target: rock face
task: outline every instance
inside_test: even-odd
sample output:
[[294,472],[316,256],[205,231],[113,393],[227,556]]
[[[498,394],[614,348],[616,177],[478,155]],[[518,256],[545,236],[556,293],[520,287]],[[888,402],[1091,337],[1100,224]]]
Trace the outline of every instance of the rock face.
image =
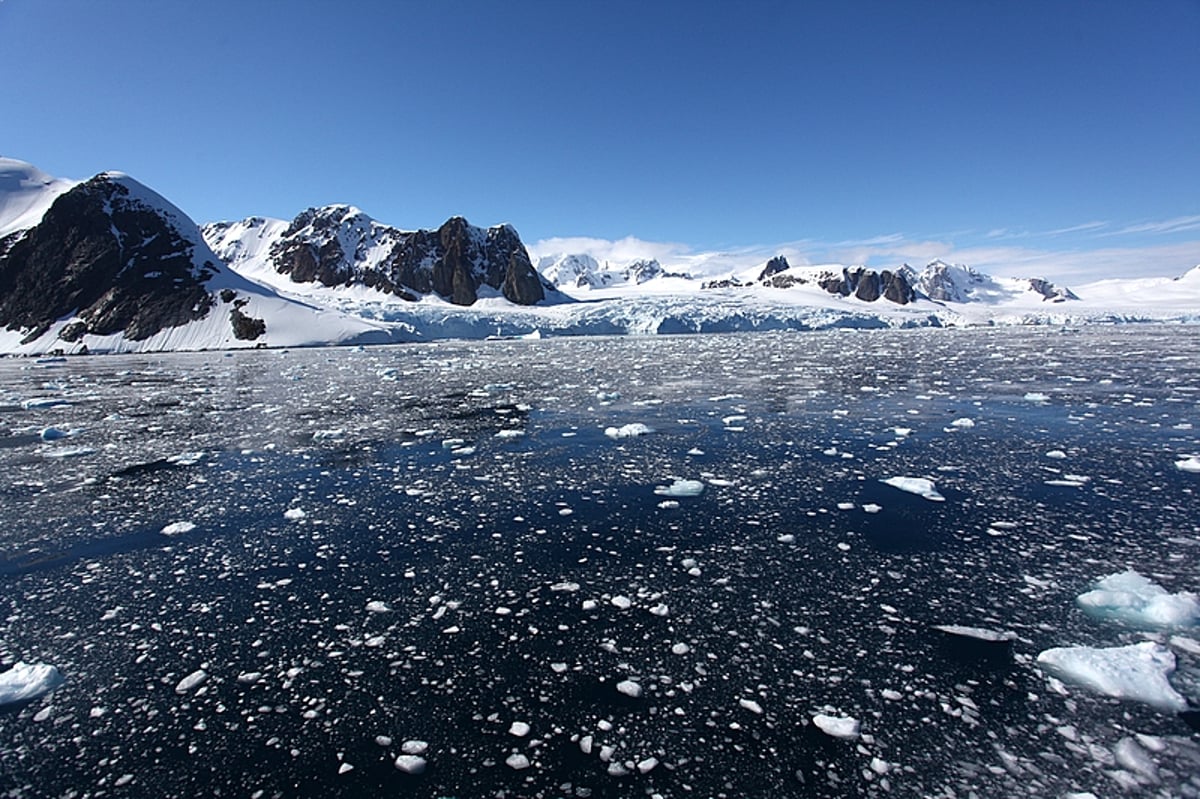
[[506,224],[484,230],[469,224],[463,217],[453,217],[436,230],[403,231],[377,222],[351,206],[336,205],[305,210],[279,233],[266,232],[267,222],[254,217],[238,223],[217,223],[203,226],[204,238],[219,256],[236,269],[244,269],[247,261],[266,260],[253,266],[287,276],[294,283],[317,283],[326,287],[359,285],[414,301],[417,294],[436,294],[458,305],[473,305],[485,286],[499,291],[512,302],[528,306],[544,300],[547,286],[540,280],[516,231]]
[[902,271],[883,270],[879,272],[864,267],[845,268],[839,273],[829,273],[818,281],[819,285],[828,292],[845,296],[852,295],[865,302],[873,302],[883,297],[895,303],[903,305],[912,302],[916,299],[916,292]]
[[765,281],[774,276],[791,268],[785,256],[779,255],[769,259],[759,276],[759,281]]
[[220,267],[210,261],[197,266],[194,261],[194,244],[169,217],[140,195],[144,187],[118,173],[104,173],[76,186],[57,197],[36,226],[0,238],[0,326],[23,332],[25,342],[36,340],[58,320],[72,315],[78,318],[62,332],[65,340],[76,340],[84,334],[109,335],[122,332],[131,342],[146,339],[164,328],[182,325],[206,316],[215,302],[203,285]]

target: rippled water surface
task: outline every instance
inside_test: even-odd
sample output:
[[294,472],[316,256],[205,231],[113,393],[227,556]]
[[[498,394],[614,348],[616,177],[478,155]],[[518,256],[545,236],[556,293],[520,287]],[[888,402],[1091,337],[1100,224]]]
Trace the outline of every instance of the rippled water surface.
[[[1174,466],[1200,449],[1200,328],[1128,328],[892,331],[555,340],[0,362],[0,669],[18,661],[56,664],[67,682],[30,704],[0,708],[0,794],[18,796],[931,796],[1200,796],[1200,742],[1188,719],[1049,681],[1032,661],[1046,647],[1160,641],[1176,654],[1175,688],[1200,703],[1200,633],[1143,634],[1084,617],[1073,600],[1099,577],[1133,568],[1172,591],[1200,591],[1200,476]],[[1016,634],[1009,645],[986,646],[935,629],[950,624]],[[938,503],[880,482],[891,477],[927,478],[945,500]],[[857,729],[837,738],[813,723],[819,716]],[[653,432],[623,438],[606,429],[639,423]]]

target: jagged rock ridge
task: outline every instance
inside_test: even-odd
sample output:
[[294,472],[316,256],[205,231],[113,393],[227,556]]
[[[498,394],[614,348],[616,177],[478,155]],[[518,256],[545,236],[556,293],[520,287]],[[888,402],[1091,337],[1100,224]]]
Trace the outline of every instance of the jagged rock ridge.
[[483,229],[470,225],[463,217],[453,217],[436,230],[405,231],[379,223],[352,206],[336,205],[304,210],[282,230],[271,227],[271,221],[253,217],[238,223],[212,223],[201,228],[207,241],[221,258],[237,269],[253,268],[270,270],[298,284],[315,283],[328,287],[360,285],[407,300],[417,300],[417,294],[435,294],[463,307],[474,303],[486,285],[516,304],[531,305],[544,300],[548,286],[539,278],[515,229],[506,224]]

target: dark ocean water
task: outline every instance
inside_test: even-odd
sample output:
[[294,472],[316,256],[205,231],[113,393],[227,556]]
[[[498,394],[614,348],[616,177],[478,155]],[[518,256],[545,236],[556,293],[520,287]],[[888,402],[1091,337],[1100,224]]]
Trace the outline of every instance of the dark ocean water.
[[[67,677],[62,687],[24,706],[0,708],[0,796],[935,796],[1200,796],[1200,741],[1186,719],[1050,681],[1031,661],[1046,647],[1162,641],[1177,657],[1176,690],[1200,702],[1200,632],[1138,633],[1084,617],[1073,601],[1099,577],[1133,568],[1172,591],[1200,591],[1200,477],[1173,465],[1200,450],[1200,329],[1123,327],[1082,329],[885,331],[462,343],[356,350],[271,351],[0,362],[0,664],[51,662]],[[1010,644],[986,645],[934,629],[956,624],[1015,634]],[[937,503],[880,482],[898,476],[929,478],[945,500]],[[818,714],[858,722],[857,738],[833,738],[812,723]],[[655,492],[679,479],[701,481],[702,494],[674,498]],[[425,763],[419,775],[395,767],[406,741]],[[655,432],[614,440],[604,430],[638,422]],[[68,435],[43,442],[48,426]]]

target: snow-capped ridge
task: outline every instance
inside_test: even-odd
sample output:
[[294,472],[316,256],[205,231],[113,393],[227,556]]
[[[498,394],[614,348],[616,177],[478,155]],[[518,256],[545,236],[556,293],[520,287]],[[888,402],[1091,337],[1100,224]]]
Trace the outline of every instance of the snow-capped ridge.
[[56,199],[77,184],[77,182],[52,177],[28,163],[14,159],[0,157],[0,240],[19,231],[26,230],[38,224]]

